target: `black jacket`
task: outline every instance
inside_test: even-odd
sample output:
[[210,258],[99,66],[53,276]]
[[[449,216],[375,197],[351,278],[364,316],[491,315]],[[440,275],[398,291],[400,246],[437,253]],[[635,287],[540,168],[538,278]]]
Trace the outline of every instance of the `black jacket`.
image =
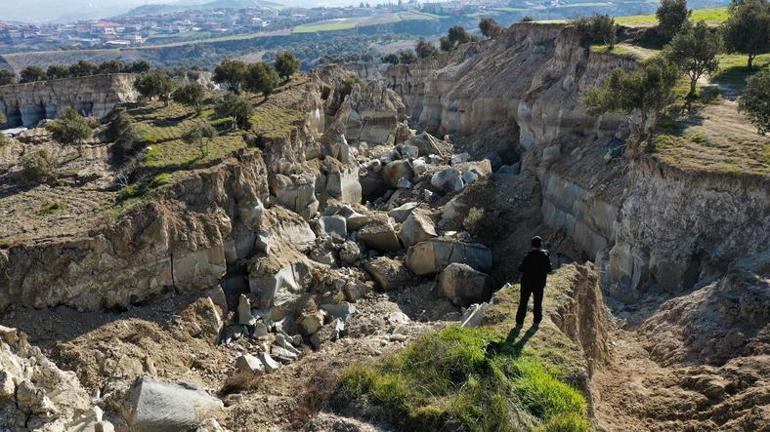
[[524,257],[518,269],[522,274],[521,282],[522,286],[533,288],[545,286],[548,273],[552,272],[552,268],[548,251],[543,249],[533,249]]

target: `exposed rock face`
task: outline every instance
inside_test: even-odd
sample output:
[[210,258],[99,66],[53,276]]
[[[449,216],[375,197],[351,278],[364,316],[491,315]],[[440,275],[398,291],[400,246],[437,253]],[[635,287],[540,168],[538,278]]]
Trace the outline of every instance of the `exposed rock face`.
[[69,78],[4,86],[0,86],[0,112],[6,113],[8,127],[24,126],[29,127],[34,126],[42,120],[55,118],[63,108],[71,107],[85,115],[100,118],[109,113],[117,104],[135,101],[138,95],[133,86],[134,74],[110,74],[87,77]]
[[27,341],[27,336],[18,330],[0,326],[0,430],[22,430],[29,429],[45,431],[70,430],[91,430],[98,425],[107,430],[112,430],[112,425],[108,422],[102,422],[102,411],[97,407],[92,405],[90,398],[74,373],[62,371],[37,348],[30,345]]
[[[171,287],[181,290],[205,289],[216,285],[226,271],[229,246],[238,240],[229,235],[241,225],[238,207],[252,208],[255,201],[267,198],[266,168],[258,151],[244,156],[239,160],[200,172],[174,185],[161,200],[153,201],[132,210],[112,225],[102,226],[87,236],[33,244],[21,244],[0,252],[0,307],[13,303],[42,307],[65,304],[84,309],[96,309],[140,301]],[[256,233],[251,232],[251,245],[244,248],[234,247],[233,258],[251,251]]]
[[160,432],[186,430],[194,430],[206,420],[213,417],[223,408],[222,402],[203,391],[186,385],[160,382],[145,377],[137,379],[130,391],[128,421],[132,430],[139,432]]

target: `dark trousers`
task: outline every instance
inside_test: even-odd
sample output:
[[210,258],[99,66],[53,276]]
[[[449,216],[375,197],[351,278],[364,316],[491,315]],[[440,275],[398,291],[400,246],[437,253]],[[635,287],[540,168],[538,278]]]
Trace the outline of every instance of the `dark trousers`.
[[520,300],[516,316],[516,321],[518,325],[523,325],[527,310],[529,299],[532,294],[534,294],[534,324],[539,324],[542,319],[542,303],[544,290],[544,286],[539,284],[534,286],[526,285],[521,285]]

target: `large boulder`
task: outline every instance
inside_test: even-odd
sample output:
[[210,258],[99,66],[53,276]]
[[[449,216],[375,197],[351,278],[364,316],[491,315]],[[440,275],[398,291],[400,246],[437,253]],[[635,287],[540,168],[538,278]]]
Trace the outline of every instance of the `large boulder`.
[[411,180],[414,176],[410,163],[406,160],[397,160],[387,164],[382,171],[383,178],[390,188],[397,188],[399,179],[404,178]]
[[429,215],[420,209],[416,209],[411,212],[402,225],[399,233],[399,237],[405,247],[409,247],[413,245],[429,239],[438,237],[433,223]]
[[194,430],[207,419],[216,416],[223,408],[222,402],[203,391],[187,384],[165,383],[145,377],[140,377],[134,382],[128,396],[129,404],[129,410],[127,420],[132,431],[137,432],[171,432],[187,430]]
[[409,248],[406,260],[407,267],[418,275],[426,275],[438,273],[452,263],[461,263],[466,264],[479,271],[487,272],[492,269],[492,253],[486,246],[479,244],[462,242],[444,238],[435,238],[417,244]]
[[441,296],[446,298],[456,305],[461,306],[466,306],[488,300],[491,295],[492,285],[489,276],[484,273],[475,270],[467,264],[453,263],[447,266],[440,274],[438,280],[438,289]]
[[391,252],[401,250],[401,244],[394,227],[387,221],[375,221],[358,231],[358,239],[362,241],[368,248],[383,252]]
[[408,202],[404,204],[389,211],[388,214],[391,217],[398,223],[404,222],[412,211],[420,205],[416,202]]
[[[251,265],[249,271],[249,283],[250,291],[258,297],[260,309],[268,309],[279,308],[283,314],[292,309],[295,303],[304,293],[304,280],[309,273],[309,267],[307,263],[300,260],[283,264],[278,260],[262,257],[255,260]],[[274,318],[278,318],[281,314],[276,309]]]
[[357,167],[337,167],[328,174],[326,190],[328,195],[349,203],[359,203],[362,201],[363,191]]
[[403,262],[387,257],[378,257],[365,263],[364,267],[382,290],[389,291],[401,288],[408,284],[412,280],[413,276],[411,272],[404,266]]
[[447,193],[458,192],[464,188],[465,184],[462,178],[462,171],[454,167],[448,167],[448,168],[438,171],[431,176],[431,185],[438,190]]
[[305,219],[309,219],[317,213],[319,206],[319,202],[316,197],[316,180],[314,176],[308,174],[302,175],[295,175],[290,177],[282,174],[276,174],[271,184],[272,191],[281,205],[299,214]]

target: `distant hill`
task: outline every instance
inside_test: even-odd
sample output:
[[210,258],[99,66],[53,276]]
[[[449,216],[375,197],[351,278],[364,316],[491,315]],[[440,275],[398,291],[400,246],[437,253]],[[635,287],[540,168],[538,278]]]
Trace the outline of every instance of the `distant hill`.
[[137,7],[121,15],[124,16],[134,16],[157,15],[196,10],[231,9],[264,8],[278,9],[285,6],[275,2],[264,0],[215,0],[205,3],[183,3],[161,4],[149,4]]

